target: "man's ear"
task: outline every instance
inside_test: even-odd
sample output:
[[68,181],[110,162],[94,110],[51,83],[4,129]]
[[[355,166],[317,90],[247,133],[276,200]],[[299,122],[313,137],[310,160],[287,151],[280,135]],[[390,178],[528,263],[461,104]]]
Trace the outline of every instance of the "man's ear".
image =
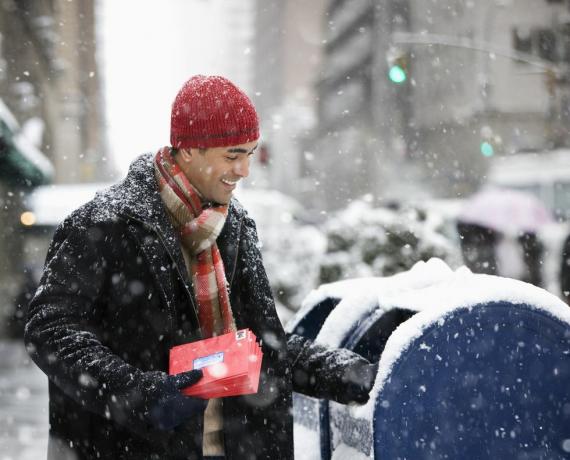
[[186,149],[179,149],[178,155],[179,155],[181,160],[185,162],[190,162],[192,159],[192,149],[190,148]]

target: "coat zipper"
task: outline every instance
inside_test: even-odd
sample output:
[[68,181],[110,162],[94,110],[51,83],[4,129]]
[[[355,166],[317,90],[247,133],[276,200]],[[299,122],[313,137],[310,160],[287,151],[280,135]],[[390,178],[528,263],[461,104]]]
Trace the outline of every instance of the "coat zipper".
[[[231,294],[231,288],[236,271],[237,267],[237,261],[239,253],[239,244],[241,240],[241,231],[243,224],[243,218],[239,221],[239,225],[236,248],[234,259],[234,264],[232,272],[230,279],[228,283],[228,296],[232,295]],[[222,434],[224,446],[224,451],[225,455],[228,459],[232,459],[231,451],[228,456],[227,446],[228,447],[226,431],[222,429]],[[222,416],[225,417],[224,403],[222,398]]]
[[236,249],[234,260],[234,264],[232,272],[229,283],[229,288],[231,291],[231,288],[237,267],[237,262],[239,251],[239,244],[241,240],[241,231],[243,224],[243,217],[240,221],[240,223],[237,236]]
[[[203,337],[201,327],[197,315],[197,311],[192,294],[184,282],[184,277],[175,259],[169,250],[160,232],[156,228],[149,224],[137,218],[130,215],[126,215],[131,219],[141,224],[142,226],[151,230],[157,235],[163,247],[173,263],[180,278],[181,278],[184,289],[187,294],[190,301],[196,322],[198,326],[200,337]],[[175,335],[174,326],[174,321],[169,307],[169,317],[172,327],[172,331]]]

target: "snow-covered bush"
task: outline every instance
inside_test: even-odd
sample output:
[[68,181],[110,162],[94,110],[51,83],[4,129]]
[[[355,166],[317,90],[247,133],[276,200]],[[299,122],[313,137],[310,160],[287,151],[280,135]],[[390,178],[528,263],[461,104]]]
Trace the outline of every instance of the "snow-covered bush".
[[292,311],[298,310],[304,297],[319,284],[319,263],[326,247],[326,241],[323,235],[317,228],[307,225],[290,225],[284,232],[274,233],[264,240],[263,254],[265,265],[276,301]]
[[300,307],[302,299],[319,283],[319,263],[326,247],[325,237],[315,226],[304,224],[301,218],[304,211],[300,204],[288,196],[274,190],[256,190],[246,189],[238,192],[238,198],[256,221],[264,263],[281,319],[285,321]]
[[275,191],[246,189],[239,192],[238,197],[255,220],[257,224],[264,263],[281,318],[285,322],[294,311],[298,310],[305,296],[321,284],[348,278],[372,276],[387,276],[410,269],[418,261],[438,257],[454,268],[462,264],[457,240],[445,233],[445,219],[435,212],[408,207],[397,210],[385,208],[375,208],[366,201],[357,201],[344,210],[331,214],[329,218],[317,226],[303,223],[303,208],[298,202],[283,194]]
[[327,283],[348,278],[375,276],[389,276],[409,269],[418,261],[437,257],[456,267],[462,262],[457,241],[446,234],[444,219],[436,214],[414,207],[403,207],[399,209],[381,208],[373,208],[371,204],[364,201],[356,201],[347,208],[334,214],[323,224],[322,229],[327,239],[327,249],[320,262],[319,283]]

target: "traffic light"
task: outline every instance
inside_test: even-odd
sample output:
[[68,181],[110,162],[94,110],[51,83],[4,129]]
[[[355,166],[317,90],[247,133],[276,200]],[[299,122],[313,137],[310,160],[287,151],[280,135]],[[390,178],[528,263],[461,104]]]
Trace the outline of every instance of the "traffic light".
[[480,142],[479,147],[480,152],[484,157],[489,158],[493,157],[502,146],[502,137],[493,131],[492,127],[486,125],[481,127],[480,134],[481,138]]
[[388,77],[391,82],[397,84],[402,84],[406,82],[408,78],[408,62],[409,60],[408,53],[401,49],[392,47],[387,53],[388,73]]
[[395,64],[390,67],[389,72],[389,77],[390,81],[397,84],[403,83],[407,80],[407,75],[405,71],[400,65]]
[[483,141],[480,145],[480,150],[482,155],[486,157],[492,157],[496,151],[491,143],[487,141]]

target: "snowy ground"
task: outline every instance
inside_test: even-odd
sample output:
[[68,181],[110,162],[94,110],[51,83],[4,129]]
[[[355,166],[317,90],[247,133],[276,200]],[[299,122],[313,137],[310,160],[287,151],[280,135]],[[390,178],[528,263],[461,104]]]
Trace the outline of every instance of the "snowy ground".
[[15,341],[0,341],[0,460],[38,460],[46,457],[48,425],[48,410],[47,379],[28,357],[22,343]]

